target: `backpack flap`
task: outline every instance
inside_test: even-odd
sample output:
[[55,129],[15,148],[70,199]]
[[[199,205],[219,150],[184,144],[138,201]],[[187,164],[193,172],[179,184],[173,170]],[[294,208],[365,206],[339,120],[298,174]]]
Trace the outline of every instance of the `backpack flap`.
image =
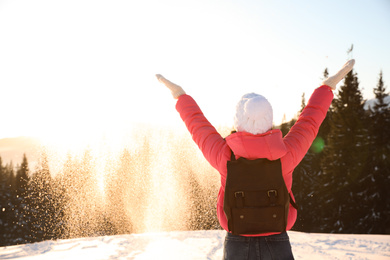
[[270,232],[281,232],[286,230],[289,201],[289,195],[283,179],[280,160],[272,161],[265,159],[248,160],[240,157],[237,161],[232,155],[232,160],[227,162],[227,175],[224,198],[224,209],[228,222],[228,230],[234,234],[258,234]]

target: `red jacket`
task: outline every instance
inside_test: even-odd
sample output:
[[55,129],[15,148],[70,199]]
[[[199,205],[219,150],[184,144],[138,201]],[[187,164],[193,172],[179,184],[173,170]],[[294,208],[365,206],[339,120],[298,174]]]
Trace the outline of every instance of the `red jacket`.
[[[281,159],[282,171],[285,183],[289,192],[291,193],[292,179],[292,174],[294,169],[303,158],[310,147],[318,132],[320,126],[325,117],[333,98],[333,93],[330,87],[324,85],[318,88],[314,91],[307,104],[297,121],[286,136],[283,138],[280,129],[271,130],[263,134],[255,135],[245,132],[239,132],[229,135],[225,140],[207,120],[193,98],[188,95],[184,95],[180,96],[176,104],[176,108],[191,134],[193,139],[198,146],[209,163],[220,173],[221,179],[221,185],[218,196],[217,209],[217,213],[220,224],[224,229],[228,231],[227,224],[227,220],[223,210],[224,193],[227,171],[227,162],[230,158],[231,153],[229,149],[232,149],[237,158],[242,157],[249,159],[266,158],[270,160]],[[289,210],[287,226],[287,230],[291,229],[296,221],[297,213],[296,209],[290,205]],[[277,233],[266,233],[252,236],[265,236]]]

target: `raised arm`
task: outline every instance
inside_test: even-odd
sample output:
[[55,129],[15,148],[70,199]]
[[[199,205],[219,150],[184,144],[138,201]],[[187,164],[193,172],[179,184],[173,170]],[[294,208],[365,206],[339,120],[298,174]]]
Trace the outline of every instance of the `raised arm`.
[[174,98],[178,100],[176,104],[176,108],[185,124],[193,139],[202,152],[207,161],[215,168],[219,169],[219,164],[223,161],[222,158],[229,158],[230,154],[230,150],[227,145],[225,140],[221,136],[206,118],[193,98],[185,93],[185,91],[179,86],[166,79],[161,75],[157,74],[156,77],[162,83],[170,90]]
[[333,99],[333,94],[332,90],[335,90],[337,85],[352,69],[355,62],[354,60],[350,60],[334,75],[328,78],[322,82],[322,86],[316,89],[311,96],[306,106],[300,115],[297,121],[283,140],[291,152],[294,168],[302,160],[317,135],[319,128],[325,117]]

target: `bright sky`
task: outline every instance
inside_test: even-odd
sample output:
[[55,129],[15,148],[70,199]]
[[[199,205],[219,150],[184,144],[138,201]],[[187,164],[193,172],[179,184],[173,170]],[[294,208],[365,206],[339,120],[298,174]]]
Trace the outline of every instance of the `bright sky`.
[[196,99],[206,116],[213,124],[231,126],[235,106],[239,98],[247,92],[255,92],[266,96],[274,107],[274,123],[280,123],[285,113],[289,120],[300,108],[301,96],[305,91],[307,100],[313,90],[319,85],[324,70],[327,66],[331,74],[336,72],[351,55],[347,55],[347,51],[353,43],[353,56],[356,60],[355,66],[365,98],[373,98],[372,90],[377,84],[379,72],[383,70],[385,84],[390,87],[390,1],[386,0],[342,0],[313,1],[309,0],[290,1],[284,0],[198,0],[194,1],[174,0],[145,0],[141,1],[101,0],[0,0],[0,138],[19,136],[39,136],[68,140],[77,137],[81,139],[103,133],[117,133],[137,122],[171,125],[181,124],[169,91],[155,79],[154,74],[159,73],[183,87],[185,91]]

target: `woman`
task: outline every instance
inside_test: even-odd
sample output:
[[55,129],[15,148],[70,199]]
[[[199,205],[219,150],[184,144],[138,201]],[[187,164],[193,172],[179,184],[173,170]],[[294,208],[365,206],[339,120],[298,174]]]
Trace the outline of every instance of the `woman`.
[[[253,93],[244,95],[237,104],[234,122],[235,132],[224,139],[207,120],[194,100],[179,86],[171,82],[160,75],[156,75],[157,79],[171,90],[173,97],[177,99],[176,108],[194,140],[209,163],[221,174],[221,185],[219,190],[217,206],[217,213],[220,224],[228,232],[225,239],[224,248],[224,259],[293,259],[289,238],[286,232],[279,233],[275,232],[250,235],[233,235],[228,231],[227,220],[223,210],[224,194],[227,172],[227,163],[231,157],[231,150],[237,158],[242,157],[249,159],[265,158],[272,161],[280,159],[284,181],[288,191],[293,198],[291,191],[293,170],[303,158],[310,147],[329,108],[333,98],[333,91],[338,83],[352,70],[355,61],[350,59],[339,72],[323,81],[321,86],[314,91],[297,121],[287,135],[283,138],[280,129],[272,129],[273,117],[271,104],[263,96]],[[293,227],[297,217],[297,210],[290,205],[288,215],[286,231]]]

